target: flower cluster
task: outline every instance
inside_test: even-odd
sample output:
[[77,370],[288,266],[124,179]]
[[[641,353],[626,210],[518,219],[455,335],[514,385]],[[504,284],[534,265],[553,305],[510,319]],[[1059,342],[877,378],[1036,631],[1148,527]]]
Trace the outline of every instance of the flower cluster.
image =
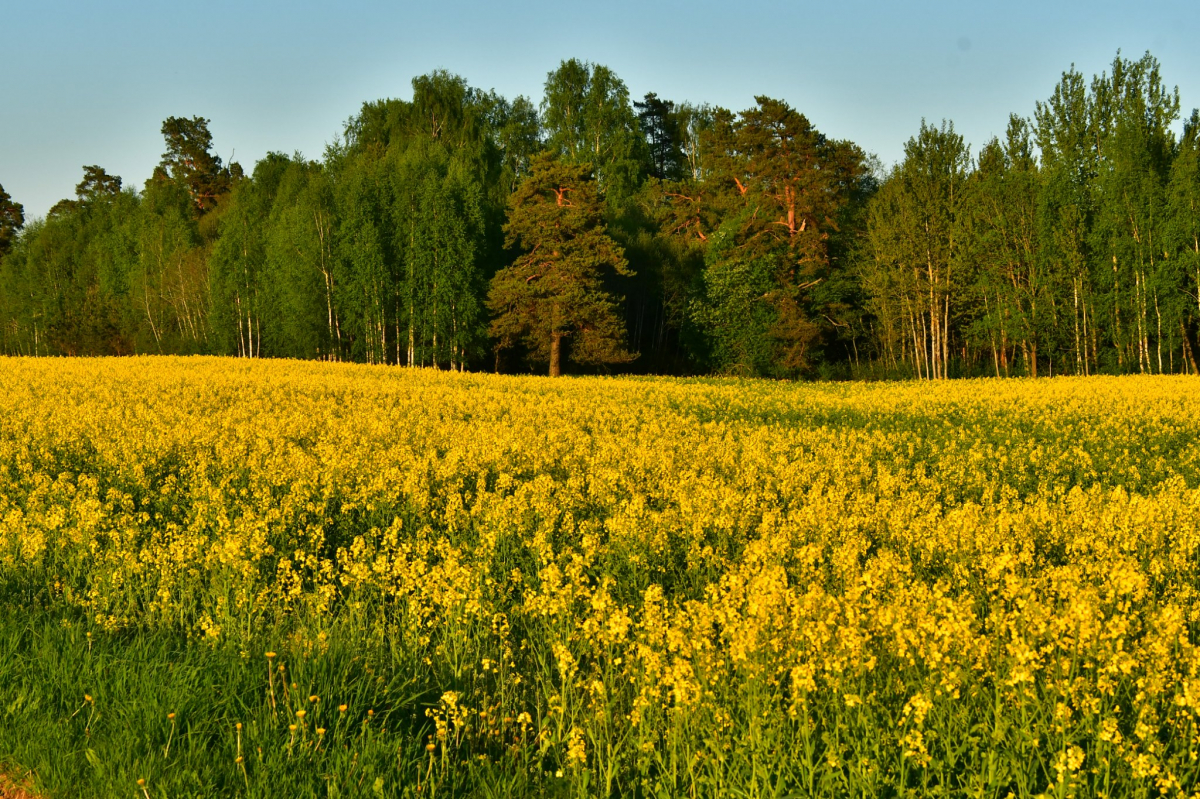
[[1143,377],[884,385],[796,385],[727,380],[549,380],[336,365],[203,359],[140,359],[115,361],[7,361],[0,401],[0,581],[55,606],[84,611],[102,628],[170,626],[216,644],[250,634],[246,619],[295,630],[287,648],[316,647],[332,624],[361,624],[385,631],[444,682],[428,715],[431,759],[517,758],[606,795],[631,784],[648,794],[718,793],[762,780],[815,794],[1123,795],[1147,791],[1185,798],[1200,773],[1200,391],[1190,377]]

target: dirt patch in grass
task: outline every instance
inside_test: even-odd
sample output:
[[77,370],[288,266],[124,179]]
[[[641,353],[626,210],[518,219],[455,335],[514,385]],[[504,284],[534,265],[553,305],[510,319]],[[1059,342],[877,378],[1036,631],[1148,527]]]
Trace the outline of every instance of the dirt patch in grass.
[[46,799],[31,790],[28,778],[18,778],[11,776],[13,769],[0,769],[0,799]]

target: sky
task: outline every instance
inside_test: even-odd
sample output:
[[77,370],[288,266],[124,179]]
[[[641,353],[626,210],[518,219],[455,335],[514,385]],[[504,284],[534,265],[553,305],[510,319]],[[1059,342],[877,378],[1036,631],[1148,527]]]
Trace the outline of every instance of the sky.
[[607,65],[625,81],[634,99],[652,91],[662,98],[746,109],[758,94],[786,100],[828,136],[855,141],[887,166],[902,158],[904,142],[926,121],[950,120],[977,152],[981,144],[1004,131],[1010,112],[1029,116],[1072,64],[1088,77],[1106,70],[1118,51],[1134,60],[1148,50],[1160,61],[1165,82],[1180,89],[1184,116],[1200,103],[1200,11],[1195,0],[1126,2],[1057,0],[867,2],[863,0],[772,2],[757,0],[608,0],[604,2],[459,0],[415,2],[225,2],[189,3],[62,0],[6,1],[0,24],[0,183],[32,220],[75,191],[84,165],[96,164],[140,188],[165,150],[160,127],[167,116],[208,117],[217,153],[250,169],[270,150],[318,158],[364,101],[411,97],[411,78],[441,68],[463,76],[472,86],[540,101],[546,74],[570,57]]

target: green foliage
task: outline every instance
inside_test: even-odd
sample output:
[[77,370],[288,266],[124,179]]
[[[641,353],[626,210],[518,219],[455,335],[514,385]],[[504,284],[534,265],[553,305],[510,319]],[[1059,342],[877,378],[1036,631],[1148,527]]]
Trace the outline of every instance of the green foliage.
[[230,167],[223,167],[220,157],[211,152],[212,138],[208,128],[209,120],[201,117],[184,118],[180,117],[170,117],[162,124],[162,130],[167,146],[156,174],[167,177],[186,186],[192,205],[192,213],[198,217],[212,210],[229,189],[233,174]]
[[922,126],[908,141],[902,162],[887,170],[851,142],[826,138],[800,111],[767,96],[741,112],[647,95],[632,104],[624,81],[604,65],[569,58],[548,74],[540,103],[473,88],[461,77],[440,69],[413,79],[411,98],[365,102],[319,160],[271,153],[247,176],[215,155],[207,118],[169,117],[161,127],[167,147],[158,170],[139,193],[122,188],[122,179],[90,164],[75,192],[25,229],[22,208],[0,189],[0,350],[31,354],[202,353],[351,360],[457,369],[525,366],[549,360],[554,337],[534,336],[496,308],[515,308],[522,288],[513,283],[489,310],[489,294],[527,253],[505,239],[506,214],[544,152],[591,172],[601,227],[633,274],[601,278],[582,295],[607,298],[584,330],[537,323],[568,336],[576,363],[621,363],[637,352],[637,370],[683,373],[711,371],[778,377],[1013,375],[1115,372],[1198,372],[1195,354],[1200,334],[1199,118],[1194,111],[1178,142],[1179,99],[1150,53],[1134,61],[1117,54],[1109,71],[1090,80],[1071,67],[1028,119],[1011,115],[1005,134],[983,144],[976,158],[950,122]]
[[568,163],[578,165],[589,164],[594,170],[597,183],[610,207],[619,210],[630,200],[639,184],[647,162],[647,148],[632,107],[626,85],[613,71],[602,65],[570,59],[561,63],[558,69],[548,74],[542,106],[542,122],[545,127],[547,148]]
[[775,265],[767,259],[744,256],[736,245],[737,220],[712,233],[713,244],[706,251],[702,299],[697,301],[693,309],[695,320],[710,334],[712,363],[719,371],[746,376],[769,374],[773,371],[773,354],[770,333],[776,319],[776,312],[765,299],[770,296],[774,288]]
[[[736,116],[720,109],[702,139],[709,186],[698,193],[685,184],[672,193],[684,219],[676,223],[677,230],[697,229],[704,237],[706,248],[705,294],[696,302],[696,318],[713,341],[714,366],[719,370],[751,375],[792,376],[809,369],[834,297],[819,290],[839,266],[831,260],[830,242],[865,172],[862,152],[851,143],[829,140],[786,103],[758,96],[755,107]],[[707,220],[722,220],[712,235],[703,233]]]
[[187,186],[177,182],[150,180],[144,193],[137,235],[137,262],[131,277],[131,292],[140,311],[136,332],[137,350],[160,353],[204,351],[208,333],[207,304],[207,264],[199,226],[193,213],[194,201]]
[[1172,302],[1172,315],[1178,319],[1183,354],[1192,372],[1199,373],[1188,334],[1188,323],[1194,318],[1193,311],[1200,313],[1200,112],[1194,110],[1184,126],[1184,133],[1175,159],[1172,164],[1167,190],[1167,221],[1165,234],[1168,251],[1177,254],[1167,265],[1167,281],[1179,290],[1168,294]]
[[120,193],[122,185],[122,179],[118,176],[111,176],[101,167],[96,165],[84,166],[84,178],[76,187],[76,195],[81,203],[93,203],[105,199],[110,199]]
[[512,265],[499,271],[491,281],[487,304],[494,314],[490,332],[502,348],[523,344],[537,361],[548,362],[551,377],[561,373],[563,339],[569,340],[569,359],[581,364],[605,364],[629,362],[634,357],[627,352],[625,327],[618,313],[618,301],[603,286],[607,272],[631,277],[623,251],[605,232],[601,205],[588,165],[571,165],[545,153],[534,160],[529,177],[511,197],[505,232],[505,244],[521,253]]
[[541,125],[537,108],[527,97],[519,96],[511,102],[493,93],[487,96],[489,123],[496,145],[500,153],[502,172],[499,185],[509,193],[515,190],[520,181],[529,173],[531,159],[542,149],[541,134]]
[[639,102],[634,102],[640,128],[647,140],[650,161],[649,176],[661,180],[678,180],[683,177],[686,163],[684,151],[687,117],[686,109],[677,107],[674,102],[660,98],[651,91]]
[[0,337],[6,351],[30,354],[123,354],[131,351],[132,343],[128,337],[130,274],[137,257],[134,224],[137,199],[132,193],[120,191],[120,181],[94,166],[85,168],[85,177],[77,189],[77,199],[62,205],[60,211],[30,226],[9,256],[0,261],[0,310],[8,321]]
[[[7,688],[0,714],[0,762],[19,763],[34,773],[37,787],[52,795],[104,798],[140,794],[139,779],[152,795],[270,797],[421,796],[417,786],[453,791],[456,782],[470,784],[470,771],[445,778],[427,771],[428,759],[420,738],[427,723],[420,704],[429,701],[427,683],[409,675],[430,674],[378,634],[345,628],[332,634],[318,651],[291,646],[284,628],[246,643],[253,649],[215,648],[180,634],[144,631],[120,635],[104,634],[85,620],[42,610],[17,612],[9,603],[0,607],[0,679]],[[296,726],[298,708],[307,712]]]
[[1037,351],[1047,332],[1039,314],[1046,316],[1055,296],[1054,274],[1047,274],[1044,261],[1038,258],[1037,239],[1039,176],[1027,121],[1011,115],[1005,141],[990,140],[981,151],[969,187],[967,228],[969,232],[968,256],[974,267],[968,300],[976,316],[971,328],[975,345],[992,349],[995,374],[1009,374],[1008,342],[1019,343],[1026,372],[1036,375]]
[[394,171],[396,235],[404,266],[399,285],[402,318],[406,321],[407,337],[400,345],[407,348],[398,360],[413,365],[449,365],[451,369],[464,368],[467,359],[483,352],[480,343],[482,277],[480,253],[485,245],[486,209],[485,189],[475,172],[442,150],[414,149],[406,152]]
[[338,218],[335,204],[334,183],[328,167],[296,157],[279,167],[278,184],[266,227],[264,292],[270,314],[263,333],[267,355],[335,360],[346,357],[346,344],[342,338],[341,265],[336,256]]
[[[236,183],[223,208],[218,224],[218,236],[208,260],[211,305],[209,315],[217,351],[235,353],[242,358],[263,355],[264,323],[270,326],[278,309],[272,306],[272,283],[267,261],[269,234],[274,230],[269,220],[283,180],[293,163],[288,157],[278,153],[270,153],[256,166],[252,179]],[[318,350],[301,347],[298,352],[288,354],[315,356]],[[288,252],[286,262],[293,260],[295,254]],[[284,313],[279,321],[287,320],[292,315]],[[297,241],[302,240],[298,231],[293,231]]]
[[[1117,54],[1110,72],[1088,81],[1074,69],[1064,73],[1048,101],[1038,103],[1033,121],[1011,116],[1005,139],[988,142],[972,164],[962,143],[914,149],[912,145],[936,139],[925,128],[906,150],[906,161],[889,177],[868,209],[869,227],[856,256],[877,331],[876,354],[893,372],[945,377],[955,359],[961,371],[986,370],[1000,374],[1196,371],[1194,354],[1196,278],[1189,253],[1188,147],[1177,143],[1171,129],[1179,114],[1178,91],[1166,88],[1152,55],[1131,61]],[[940,149],[953,155],[954,167],[948,170],[920,156]],[[955,175],[932,193],[929,175]]]
[[23,227],[25,221],[22,205],[12,200],[11,196],[0,185],[0,258],[12,248],[17,234]]

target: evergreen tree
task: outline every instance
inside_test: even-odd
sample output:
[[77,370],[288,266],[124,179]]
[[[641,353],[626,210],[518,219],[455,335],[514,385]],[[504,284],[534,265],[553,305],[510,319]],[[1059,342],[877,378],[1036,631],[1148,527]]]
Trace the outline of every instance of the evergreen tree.
[[852,144],[830,140],[813,127],[806,117],[780,101],[758,96],[756,106],[735,117],[719,110],[706,137],[709,191],[680,203],[694,208],[695,220],[684,225],[703,228],[705,216],[723,220],[707,246],[704,296],[697,305],[696,315],[713,340],[718,368],[752,374],[794,375],[809,368],[833,297],[820,291],[833,267],[829,245],[844,208],[863,174],[863,154]]
[[18,233],[24,225],[24,214],[22,205],[12,200],[11,196],[0,185],[0,257],[7,253],[12,247]]
[[626,363],[634,358],[627,352],[625,326],[618,312],[618,300],[604,286],[606,274],[631,275],[622,249],[605,233],[602,207],[588,166],[565,163],[546,153],[534,159],[529,177],[510,198],[505,244],[522,252],[515,262],[497,273],[491,283],[487,304],[494,314],[490,331],[501,349],[524,343],[533,359],[549,363],[549,376],[559,376],[567,359],[581,364]]
[[185,186],[191,199],[193,214],[198,217],[213,209],[223,195],[230,190],[235,171],[240,172],[240,167],[232,164],[230,168],[223,167],[220,157],[211,152],[212,137],[208,127],[210,120],[199,117],[185,118],[179,117],[170,117],[162,123],[162,133],[166,141],[167,148],[162,157],[158,174],[181,183]]
[[634,103],[641,131],[646,138],[649,150],[650,176],[662,180],[679,180],[683,175],[685,160],[683,150],[684,135],[683,118],[673,102],[661,99],[654,93],[647,93],[642,101]]

